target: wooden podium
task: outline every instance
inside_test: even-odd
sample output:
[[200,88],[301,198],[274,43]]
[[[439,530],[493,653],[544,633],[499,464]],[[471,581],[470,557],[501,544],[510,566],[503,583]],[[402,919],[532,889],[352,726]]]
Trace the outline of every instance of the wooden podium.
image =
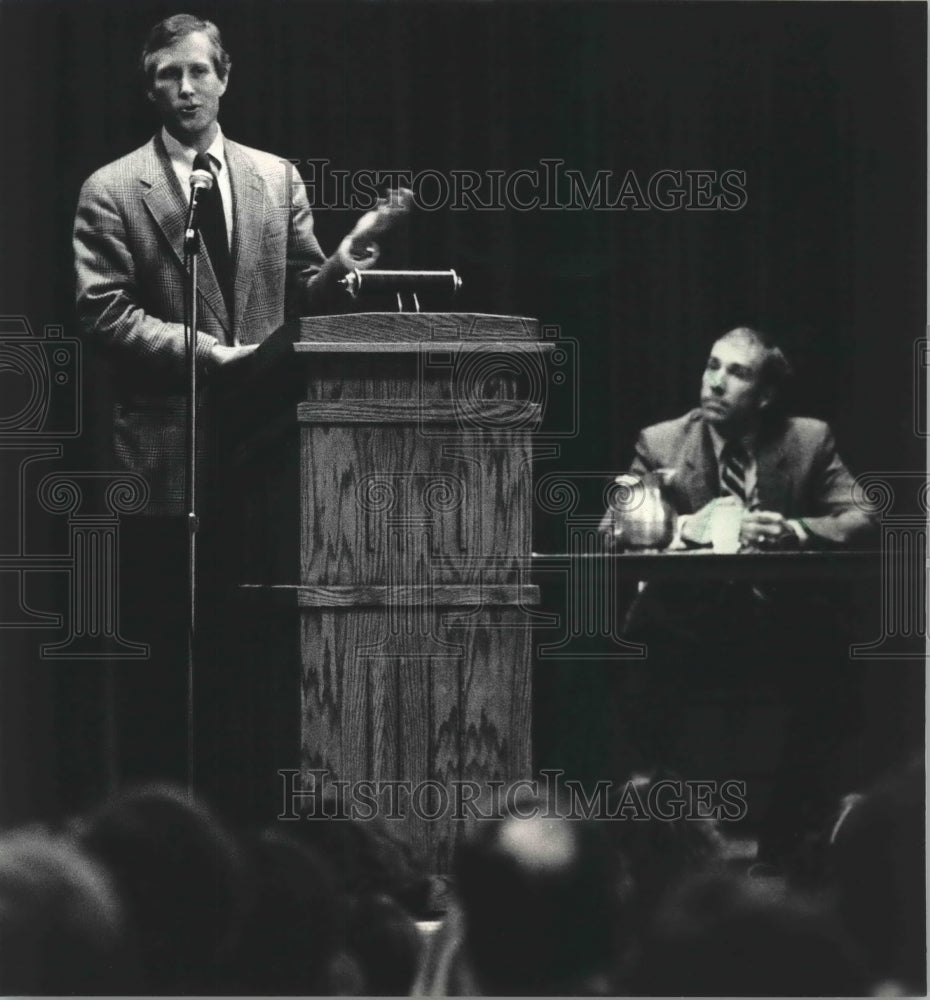
[[[362,819],[370,815],[372,797],[391,828],[413,845],[433,871],[447,871],[456,837],[477,809],[486,814],[514,781],[531,776],[531,634],[528,607],[538,602],[538,588],[526,583],[531,551],[532,436],[541,419],[546,350],[535,320],[476,314],[406,314],[373,313],[302,319],[290,363],[300,377],[300,400],[266,415],[239,453],[236,502],[244,519],[239,560],[246,570],[239,590],[248,636],[239,651],[249,661],[251,716],[243,740],[262,747],[256,778],[280,812],[288,781],[323,792],[337,788],[332,782],[368,783],[346,793],[345,806]],[[303,799],[322,813],[321,797]]]

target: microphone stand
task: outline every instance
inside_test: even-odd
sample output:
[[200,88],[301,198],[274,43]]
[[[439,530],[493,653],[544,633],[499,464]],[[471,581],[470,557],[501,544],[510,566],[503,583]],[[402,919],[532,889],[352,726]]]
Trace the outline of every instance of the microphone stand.
[[187,456],[186,483],[188,542],[188,620],[187,643],[187,782],[189,794],[193,797],[194,789],[194,685],[195,645],[197,621],[196,582],[198,516],[197,489],[197,355],[197,304],[198,274],[197,265],[200,236],[196,220],[197,199],[201,188],[192,182],[189,212],[184,238],[184,250],[186,277],[185,286],[186,293],[184,330],[185,340],[185,359],[187,367]]

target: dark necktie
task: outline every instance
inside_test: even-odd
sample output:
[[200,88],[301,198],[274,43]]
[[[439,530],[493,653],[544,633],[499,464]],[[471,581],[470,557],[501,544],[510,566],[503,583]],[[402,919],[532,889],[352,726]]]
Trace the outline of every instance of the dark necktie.
[[737,498],[745,505],[747,501],[746,488],[746,470],[749,461],[749,457],[745,449],[739,442],[731,441],[725,443],[720,455],[720,482],[722,495],[731,495]]
[[199,211],[200,233],[211,262],[231,320],[233,309],[233,292],[232,269],[222,197],[216,175],[213,158],[199,152],[195,157],[193,166],[195,170],[206,170],[214,175],[214,183],[209,191],[201,191],[199,198]]

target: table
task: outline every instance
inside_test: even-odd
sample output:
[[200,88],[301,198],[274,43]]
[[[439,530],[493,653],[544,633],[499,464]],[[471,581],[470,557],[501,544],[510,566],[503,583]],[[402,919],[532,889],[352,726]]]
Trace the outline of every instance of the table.
[[646,581],[662,579],[692,580],[741,580],[753,582],[784,580],[843,580],[879,577],[883,570],[882,552],[877,551],[752,552],[721,554],[701,549],[582,553],[532,553],[532,566],[534,573],[554,572],[572,567],[575,575],[615,574],[624,582]]

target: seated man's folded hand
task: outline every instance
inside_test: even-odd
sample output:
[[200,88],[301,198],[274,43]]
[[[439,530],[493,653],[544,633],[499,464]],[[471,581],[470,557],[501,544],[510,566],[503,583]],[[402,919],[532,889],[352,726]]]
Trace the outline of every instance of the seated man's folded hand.
[[802,543],[802,536],[798,529],[794,526],[796,522],[791,521],[779,513],[770,511],[751,510],[744,513],[740,527],[740,542],[742,547],[760,551],[798,549]]
[[[739,540],[741,550],[766,551],[790,550],[803,547],[807,538],[806,531],[794,520],[788,519],[779,513],[770,511],[749,510],[744,512],[740,523]],[[679,517],[678,536],[687,547],[710,547],[713,543],[713,515],[720,498],[714,498],[696,512]]]

